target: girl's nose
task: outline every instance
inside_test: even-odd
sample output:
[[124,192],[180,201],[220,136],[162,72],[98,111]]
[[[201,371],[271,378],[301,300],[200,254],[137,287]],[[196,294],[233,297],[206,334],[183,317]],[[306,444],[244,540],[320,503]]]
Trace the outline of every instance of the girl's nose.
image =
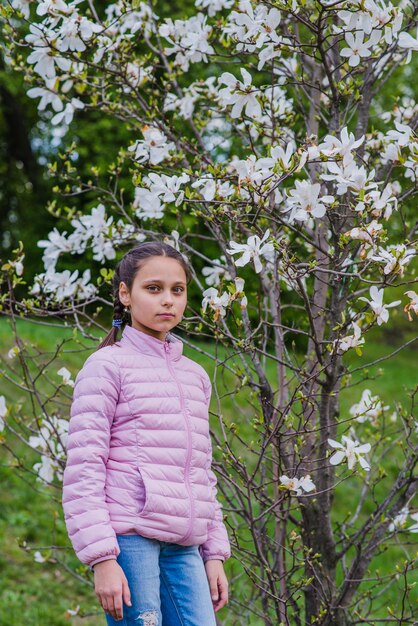
[[163,295],[162,299],[163,303],[172,304],[173,302],[173,294],[170,292],[172,291],[166,291],[162,293],[164,294]]

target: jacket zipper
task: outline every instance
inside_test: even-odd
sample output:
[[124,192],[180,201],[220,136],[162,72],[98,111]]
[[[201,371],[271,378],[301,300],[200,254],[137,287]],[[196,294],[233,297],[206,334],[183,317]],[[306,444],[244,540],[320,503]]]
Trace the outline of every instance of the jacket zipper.
[[166,339],[164,345],[167,363],[170,372],[178,387],[179,391],[181,406],[183,414],[185,417],[186,428],[188,437],[188,451],[186,460],[185,475],[185,483],[188,491],[190,502],[190,523],[188,531],[181,541],[186,541],[192,532],[194,513],[194,505],[190,483],[190,465],[192,453],[192,439],[190,418],[185,406],[184,398],[182,389],[170,361],[169,352],[170,348],[169,343]]

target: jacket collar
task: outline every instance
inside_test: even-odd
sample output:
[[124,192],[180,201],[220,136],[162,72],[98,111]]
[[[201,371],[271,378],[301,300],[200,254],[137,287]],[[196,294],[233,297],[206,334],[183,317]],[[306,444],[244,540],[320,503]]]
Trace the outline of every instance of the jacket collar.
[[165,340],[161,340],[147,334],[128,325],[125,325],[120,342],[122,344],[129,344],[134,346],[139,351],[144,354],[155,356],[159,356],[165,359],[167,354],[168,357],[173,360],[178,360],[182,356],[183,348],[183,342],[180,340],[175,338],[171,333],[167,333]]

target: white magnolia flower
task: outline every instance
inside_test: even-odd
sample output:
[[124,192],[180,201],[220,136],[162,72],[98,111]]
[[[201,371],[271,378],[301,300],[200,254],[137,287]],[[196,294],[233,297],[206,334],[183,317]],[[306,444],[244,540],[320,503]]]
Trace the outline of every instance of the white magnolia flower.
[[310,477],[309,473],[308,475],[304,476],[299,479],[295,477],[291,478],[283,474],[280,478],[280,483],[287,489],[291,491],[296,491],[295,495],[299,497],[302,493],[302,491],[309,492],[316,489],[316,488]]
[[228,305],[230,300],[230,296],[228,292],[224,292],[220,297],[217,291],[214,287],[210,287],[203,292],[204,297],[202,301],[202,306],[204,313],[206,310],[208,305],[215,311],[214,320],[215,322],[220,317],[224,317],[226,314],[226,308]]
[[398,514],[392,521],[388,527],[388,532],[394,532],[401,529],[405,527],[409,513],[409,507],[405,505]]
[[267,6],[261,3],[256,4],[254,8],[249,0],[241,0],[239,6],[240,12],[232,11],[228,16],[228,21],[224,29],[224,33],[233,38],[236,42],[236,51],[254,52],[255,48],[260,48],[265,45],[274,44],[278,44],[282,41],[276,32],[276,30],[281,20],[281,14],[277,8],[272,8],[270,11]]
[[342,438],[342,444],[332,439],[327,439],[330,446],[338,450],[331,456],[329,460],[332,465],[336,465],[340,463],[345,459],[347,460],[348,468],[352,469],[355,463],[359,462],[362,468],[369,472],[370,466],[366,460],[361,456],[371,450],[371,446],[370,443],[362,444],[343,435]]
[[417,33],[417,37],[415,38],[411,35],[409,33],[405,32],[400,33],[398,40],[398,43],[399,47],[417,52],[418,50],[418,30]]
[[57,468],[57,464],[48,456],[42,455],[40,462],[34,464],[33,468],[37,475],[36,480],[48,484],[52,483],[54,477],[54,473]]
[[361,333],[361,329],[357,322],[352,322],[352,328],[355,334],[346,336],[341,339],[334,342],[338,344],[338,349],[340,352],[344,352],[352,348],[355,348],[364,344],[365,340]]
[[65,384],[73,387],[74,386],[74,382],[71,378],[71,374],[69,370],[67,368],[63,367],[56,373],[61,376],[62,376],[63,380],[63,384]]
[[219,90],[219,100],[222,105],[232,105],[231,117],[236,118],[240,117],[244,107],[247,116],[256,120],[260,120],[262,112],[260,103],[257,98],[257,94],[258,90],[252,86],[252,77],[245,68],[241,68],[241,73],[243,78],[243,82],[239,81],[234,75],[228,72],[224,72],[219,78],[219,84],[226,84],[225,88]]
[[274,164],[274,160],[270,158],[264,158],[256,159],[255,155],[250,155],[247,159],[243,160],[236,159],[231,162],[231,167],[237,171],[239,185],[243,182],[253,185],[256,184],[260,184],[265,181],[268,177],[272,175],[270,169]]
[[341,131],[341,140],[332,135],[327,135],[321,144],[319,144],[317,148],[319,152],[328,157],[334,157],[338,156],[343,158],[343,165],[346,166],[353,158],[352,151],[359,147],[364,141],[365,137],[364,135],[357,140],[355,138],[354,133],[348,133],[347,127],[344,127]]
[[58,93],[54,88],[56,81],[55,79],[47,79],[45,82],[45,87],[36,87],[32,88],[27,91],[27,95],[31,98],[40,98],[38,105],[38,110],[41,111],[45,110],[48,105],[51,105],[52,109],[56,112],[62,111],[64,105]]
[[199,13],[186,20],[178,20],[166,19],[164,23],[159,27],[159,34],[169,42],[172,46],[171,48],[165,48],[165,53],[169,55],[176,54],[174,63],[187,72],[189,68],[189,62],[194,63],[203,61],[208,63],[208,55],[214,54],[214,49],[209,43],[209,37],[212,31],[212,27],[207,24],[207,17],[201,13]]
[[215,259],[212,266],[206,266],[202,268],[202,273],[205,277],[205,281],[209,286],[218,287],[222,278],[229,280],[232,278],[226,266],[226,258],[223,254],[219,259]]
[[344,164],[344,160],[341,165],[333,161],[327,161],[326,166],[329,174],[322,174],[321,177],[323,180],[337,182],[336,194],[341,195],[346,194],[349,190],[355,193],[362,193],[377,187],[377,183],[374,182],[375,170],[371,170],[368,174],[364,166],[358,167],[353,160],[349,161]]
[[407,528],[408,531],[414,533],[418,533],[418,512],[410,515],[411,519],[415,521],[415,524],[412,525]]
[[58,37],[56,41],[56,48],[62,52],[72,51],[79,52],[86,50],[86,46],[85,42],[91,39],[94,33],[98,33],[102,30],[102,26],[93,22],[92,22],[85,17],[78,14],[75,14],[63,20],[58,33],[57,32]]
[[6,403],[4,395],[0,396],[0,432],[4,430],[5,423],[4,420],[5,415],[6,417],[7,412],[7,408]]
[[359,297],[359,300],[362,300],[368,303],[373,310],[376,316],[376,320],[378,325],[380,325],[387,322],[389,318],[389,314],[388,309],[398,305],[402,302],[398,300],[386,305],[383,304],[383,300],[384,288],[380,289],[374,285],[370,289],[370,300],[364,297]]
[[19,354],[20,350],[18,346],[15,346],[8,351],[8,357],[9,359],[13,359]]
[[64,109],[59,112],[52,118],[51,123],[54,125],[58,125],[62,123],[68,126],[72,122],[76,109],[81,110],[85,108],[85,106],[83,102],[76,98],[72,98],[70,102],[67,102]]
[[380,247],[377,253],[369,257],[371,259],[385,264],[383,271],[385,275],[392,274],[396,274],[403,277],[405,268],[408,264],[416,255],[414,248],[407,248],[404,244],[390,245],[387,249]]
[[413,129],[408,125],[400,123],[395,121],[396,130],[392,130],[388,131],[386,137],[397,144],[400,147],[404,147],[408,145],[413,135]]
[[270,234],[270,230],[267,230],[261,240],[256,234],[248,237],[246,244],[240,244],[230,240],[231,249],[227,249],[227,252],[232,255],[243,253],[243,254],[238,260],[234,260],[235,266],[244,266],[252,260],[253,260],[256,273],[262,272],[262,265],[260,257],[264,257],[270,260],[271,256],[274,251],[274,247],[272,243],[264,243],[268,238]]
[[412,317],[410,313],[411,308],[416,315],[418,315],[418,294],[414,291],[410,290],[404,293],[411,299],[411,302],[407,304],[404,308],[404,311],[408,313],[409,322],[410,321],[412,321]]
[[349,411],[350,413],[358,422],[363,423],[369,420],[374,423],[376,423],[378,418],[386,411],[390,408],[388,405],[384,406],[378,396],[372,396],[370,389],[365,389],[362,394],[360,402],[352,405]]
[[79,613],[80,607],[80,605],[77,605],[75,609],[67,609],[67,613],[71,616],[75,616]]
[[170,177],[164,174],[160,175],[155,173],[150,173],[144,180],[149,186],[151,194],[159,197],[163,202],[175,202],[175,206],[179,206],[183,200],[184,196],[184,192],[180,189],[182,185],[190,180],[190,176],[184,173],[180,176],[174,175]]
[[193,183],[192,187],[200,190],[205,201],[211,201],[217,196],[222,198],[226,198],[234,194],[234,189],[230,183],[221,179],[215,179],[212,174],[208,173],[203,176]]
[[30,16],[30,6],[32,2],[32,0],[11,0],[11,5],[15,10],[19,10],[22,12],[23,16],[26,20],[28,20]]
[[290,211],[289,218],[290,222],[297,221],[306,221],[312,216],[318,218],[323,217],[326,212],[326,204],[331,204],[334,200],[334,196],[325,196],[319,197],[321,186],[319,183],[312,183],[308,181],[301,181],[297,180],[295,183],[295,189],[291,189],[288,193],[288,201],[284,211]]
[[147,126],[145,126],[141,129],[145,140],[138,140],[132,145],[128,147],[129,151],[134,152],[134,159],[141,163],[147,161],[148,161],[153,165],[157,165],[169,157],[169,152],[175,149],[175,144],[172,142],[167,142],[167,137],[158,128]]
[[27,59],[28,63],[34,64],[34,71],[40,75],[44,80],[51,79],[56,77],[56,66],[61,70],[65,72],[69,71],[71,67],[71,60],[58,55],[51,48],[53,42],[56,37],[55,31],[42,24],[31,24],[29,30],[29,34],[25,36],[25,40],[33,50]]
[[370,223],[362,227],[356,227],[343,234],[349,236],[353,239],[363,241],[367,244],[367,247],[374,246],[375,242],[375,239],[379,236],[380,232],[383,228],[382,224],[379,224],[376,220],[372,220]]
[[133,207],[136,208],[136,217],[144,219],[160,219],[164,217],[164,213],[165,205],[161,203],[160,197],[156,194],[151,192],[149,189],[139,187],[135,189],[135,198],[133,203]]
[[374,30],[367,41],[364,41],[365,33],[361,31],[356,32],[355,36],[350,32],[345,32],[345,40],[348,47],[342,49],[340,54],[344,57],[348,57],[348,62],[350,67],[355,67],[359,65],[361,58],[368,58],[372,53],[370,49],[380,41],[381,34],[378,30]]
[[195,0],[195,5],[198,9],[200,7],[207,10],[209,16],[212,17],[218,12],[224,9],[228,9],[233,5],[235,0]]
[[40,563],[42,563],[46,561],[46,560],[42,555],[39,550],[34,553],[34,561]]
[[72,241],[66,239],[66,232],[60,233],[55,227],[48,235],[48,239],[38,241],[37,246],[45,249],[43,256],[43,261],[45,269],[54,269],[59,256],[63,253],[68,252],[73,252],[74,246]]

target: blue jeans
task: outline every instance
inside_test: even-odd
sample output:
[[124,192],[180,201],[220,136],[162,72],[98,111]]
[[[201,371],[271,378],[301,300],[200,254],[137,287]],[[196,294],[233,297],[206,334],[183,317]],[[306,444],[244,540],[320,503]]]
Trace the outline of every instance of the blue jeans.
[[123,604],[123,619],[118,621],[106,613],[107,626],[217,626],[204,564],[197,546],[185,546],[146,538],[140,535],[117,535],[120,552],[117,561],[125,573],[131,593],[132,607]]

